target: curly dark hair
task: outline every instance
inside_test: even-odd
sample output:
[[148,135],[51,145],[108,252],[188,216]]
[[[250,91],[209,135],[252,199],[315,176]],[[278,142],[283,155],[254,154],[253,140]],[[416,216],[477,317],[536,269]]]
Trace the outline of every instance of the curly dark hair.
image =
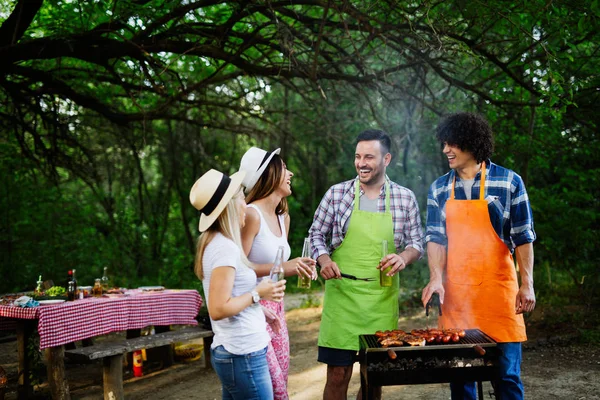
[[445,143],[452,146],[456,146],[462,150],[471,153],[479,164],[491,157],[494,147],[494,141],[491,127],[485,118],[477,114],[465,112],[460,112],[446,117],[438,126],[436,130],[436,137],[440,142],[443,148]]

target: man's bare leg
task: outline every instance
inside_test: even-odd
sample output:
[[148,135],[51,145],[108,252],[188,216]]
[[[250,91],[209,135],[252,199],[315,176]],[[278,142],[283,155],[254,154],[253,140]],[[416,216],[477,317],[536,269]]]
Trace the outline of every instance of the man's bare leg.
[[348,387],[352,373],[353,366],[335,366],[327,365],[327,379],[323,395],[323,400],[346,400]]

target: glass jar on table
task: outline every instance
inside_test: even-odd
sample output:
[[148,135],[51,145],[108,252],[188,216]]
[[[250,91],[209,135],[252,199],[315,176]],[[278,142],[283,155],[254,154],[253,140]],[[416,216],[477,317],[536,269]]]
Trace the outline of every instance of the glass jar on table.
[[101,285],[101,280],[102,279],[99,278],[95,279],[95,283],[92,289],[92,293],[94,297],[101,297],[103,293],[102,284]]

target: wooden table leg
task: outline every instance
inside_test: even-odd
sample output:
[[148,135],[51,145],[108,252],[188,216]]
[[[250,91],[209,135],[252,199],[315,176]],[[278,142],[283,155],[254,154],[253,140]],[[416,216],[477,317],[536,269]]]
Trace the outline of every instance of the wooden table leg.
[[211,351],[210,353],[211,346],[213,342],[213,336],[203,337],[203,342],[204,350],[203,348],[204,356],[204,367],[212,369],[211,358]]
[[16,323],[17,333],[18,365],[18,380],[17,395],[19,400],[32,398],[33,390],[31,384],[30,376],[31,370],[31,365],[27,349],[34,328],[37,321],[33,320],[17,319]]
[[64,348],[61,344],[61,346],[47,348],[45,351],[47,366],[47,376],[50,389],[53,400],[70,400],[70,393],[68,383],[65,376],[64,355]]
[[104,400],[124,400],[123,377],[123,355],[115,355],[117,356],[105,357],[103,360],[103,378]]

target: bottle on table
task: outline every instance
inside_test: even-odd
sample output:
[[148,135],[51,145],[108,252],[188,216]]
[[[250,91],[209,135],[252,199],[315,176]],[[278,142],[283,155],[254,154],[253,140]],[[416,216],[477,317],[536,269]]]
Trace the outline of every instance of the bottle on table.
[[72,270],[68,270],[67,277],[65,284],[65,287],[68,287],[69,281],[70,283],[73,279],[73,272]]
[[[311,288],[311,283],[312,281],[311,277],[307,277],[301,274],[298,277],[298,288],[309,289]],[[310,240],[309,238],[305,238],[302,253],[302,257],[311,257],[311,249]]]
[[43,291],[43,284],[42,277],[40,274],[37,281],[37,285],[34,291],[34,294],[38,296],[42,295]]
[[101,280],[100,278],[96,278],[95,281],[95,283],[92,289],[93,298],[94,297],[101,297],[103,293],[102,287]]
[[104,267],[103,272],[103,274],[101,278],[101,285],[104,292],[108,291],[110,288],[110,279],[109,279],[107,271],[108,267]]
[[279,246],[274,262],[273,266],[270,272],[270,278],[273,282],[277,282],[284,279],[283,258],[283,254],[284,250],[283,246]]
[[[393,277],[387,275],[391,268],[391,266],[389,267],[380,269],[380,286],[383,287],[388,287],[392,286]],[[387,240],[383,240],[382,243],[381,254],[382,260],[387,254],[388,256],[388,244]]]
[[76,299],[75,286],[73,281],[72,280],[68,282],[67,291],[67,300],[69,301],[73,301]]
[[74,290],[77,297],[78,297],[79,293],[79,291],[76,276],[76,269],[72,269],[72,275],[71,280],[73,281],[74,285]]

